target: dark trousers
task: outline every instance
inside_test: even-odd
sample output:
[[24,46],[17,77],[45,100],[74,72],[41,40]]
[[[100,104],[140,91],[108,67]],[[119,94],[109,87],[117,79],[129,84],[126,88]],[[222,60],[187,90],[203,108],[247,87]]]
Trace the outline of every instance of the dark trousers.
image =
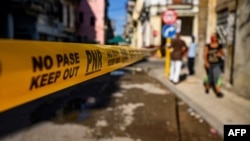
[[218,85],[220,86],[222,82],[221,83],[221,79],[220,75],[222,71],[221,68],[221,64],[219,63],[215,64],[210,64],[210,67],[208,68],[205,67],[205,68],[207,75],[207,80],[204,81],[208,81],[204,83],[207,83],[211,86]]
[[195,62],[195,58],[193,58],[189,57],[188,60],[188,67],[189,73],[190,75],[194,75],[195,73],[194,68]]

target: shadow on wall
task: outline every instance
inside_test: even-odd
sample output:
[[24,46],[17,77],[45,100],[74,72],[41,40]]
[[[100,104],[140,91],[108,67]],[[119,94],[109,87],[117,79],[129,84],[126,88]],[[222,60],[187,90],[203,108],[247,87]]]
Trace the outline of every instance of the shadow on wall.
[[95,14],[92,9],[88,2],[89,1],[83,0],[79,3],[78,7],[77,12],[78,10],[77,16],[78,14],[77,23],[77,42],[84,43],[98,43],[96,40],[97,36],[96,35],[97,33],[95,29],[97,19],[96,18]]

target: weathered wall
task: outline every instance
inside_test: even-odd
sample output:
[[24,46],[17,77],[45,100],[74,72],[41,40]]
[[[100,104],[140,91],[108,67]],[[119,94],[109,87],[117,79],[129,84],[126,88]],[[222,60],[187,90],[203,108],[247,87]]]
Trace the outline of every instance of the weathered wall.
[[216,12],[216,1],[218,0],[209,0],[208,3],[208,12],[207,19],[208,17],[207,24],[207,28],[206,39],[206,43],[209,43],[210,42],[210,38],[212,34],[216,32],[217,15]]
[[240,95],[246,98],[250,99],[250,72],[250,46],[249,48],[250,42],[250,8],[249,10],[250,5],[250,1],[248,0],[239,0],[238,3],[237,17],[236,28],[236,43],[235,54],[234,73],[234,77],[233,75],[234,81],[234,87]]
[[[78,12],[83,12],[83,21],[80,25],[78,33],[80,35],[85,36],[89,39],[86,40],[93,40],[97,41],[101,44],[104,44],[104,33],[105,27],[104,29],[105,21],[105,1],[103,0],[88,1],[84,0],[83,2],[82,0],[78,8]],[[95,18],[95,24],[93,27],[90,23],[91,16]]]
[[198,38],[196,40],[198,44],[197,53],[196,65],[195,67],[196,71],[196,75],[202,78],[204,76],[203,59],[203,55],[202,57],[203,51],[203,49],[206,42],[207,25],[208,17],[208,0],[201,0],[199,6],[198,23]]
[[152,36],[153,44],[154,46],[159,47],[161,44],[161,17],[157,15],[155,16],[151,16],[150,19],[151,26],[153,31],[157,32],[157,36],[153,37]]
[[138,19],[137,24],[137,39],[138,37],[136,47],[138,48],[142,48],[142,36],[143,38],[142,31],[142,25],[140,21]]

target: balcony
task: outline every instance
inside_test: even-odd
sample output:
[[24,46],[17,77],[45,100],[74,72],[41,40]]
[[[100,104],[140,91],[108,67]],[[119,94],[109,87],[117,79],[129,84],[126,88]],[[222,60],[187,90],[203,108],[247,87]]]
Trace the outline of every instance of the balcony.
[[193,7],[193,5],[198,4],[198,0],[173,0],[172,3],[168,3],[167,6],[168,9],[178,9],[176,10],[181,9],[179,10],[184,9],[192,9]]

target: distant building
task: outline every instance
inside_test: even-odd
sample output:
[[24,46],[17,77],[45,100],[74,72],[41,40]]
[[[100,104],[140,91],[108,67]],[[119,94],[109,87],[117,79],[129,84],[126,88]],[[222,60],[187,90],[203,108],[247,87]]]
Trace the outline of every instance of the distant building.
[[179,30],[182,34],[182,38],[188,43],[190,42],[190,36],[195,35],[193,36],[198,36],[198,15],[199,7],[198,9],[199,0],[129,0],[127,8],[127,24],[124,31],[124,36],[131,42],[131,46],[134,46],[139,48],[144,47],[164,48],[166,43],[166,39],[162,35],[162,29],[165,24],[163,23],[162,18],[162,13],[169,9],[174,9],[178,16],[178,23]]
[[115,24],[113,20],[110,20],[109,17],[106,21],[106,24],[105,24],[107,28],[106,27],[105,38],[105,44],[108,44],[107,40],[108,41],[110,39],[114,38],[115,36]]
[[109,18],[111,17],[108,17],[108,10],[109,4],[108,0],[105,0],[106,5],[105,8],[105,44],[107,44],[107,41],[110,39],[114,38],[115,34],[115,26],[114,21]]
[[0,6],[0,19],[1,17],[0,26],[0,38],[21,39],[41,40],[56,41],[75,41],[75,8],[76,0],[2,0]]
[[107,31],[109,31],[111,27],[110,22],[107,16],[107,14],[108,0],[80,0],[79,3],[80,1],[78,8],[77,7],[78,17],[77,24],[78,28],[77,32],[78,36],[77,37],[80,42],[85,42],[105,44],[105,40],[110,36],[112,39],[112,35],[107,34]]

